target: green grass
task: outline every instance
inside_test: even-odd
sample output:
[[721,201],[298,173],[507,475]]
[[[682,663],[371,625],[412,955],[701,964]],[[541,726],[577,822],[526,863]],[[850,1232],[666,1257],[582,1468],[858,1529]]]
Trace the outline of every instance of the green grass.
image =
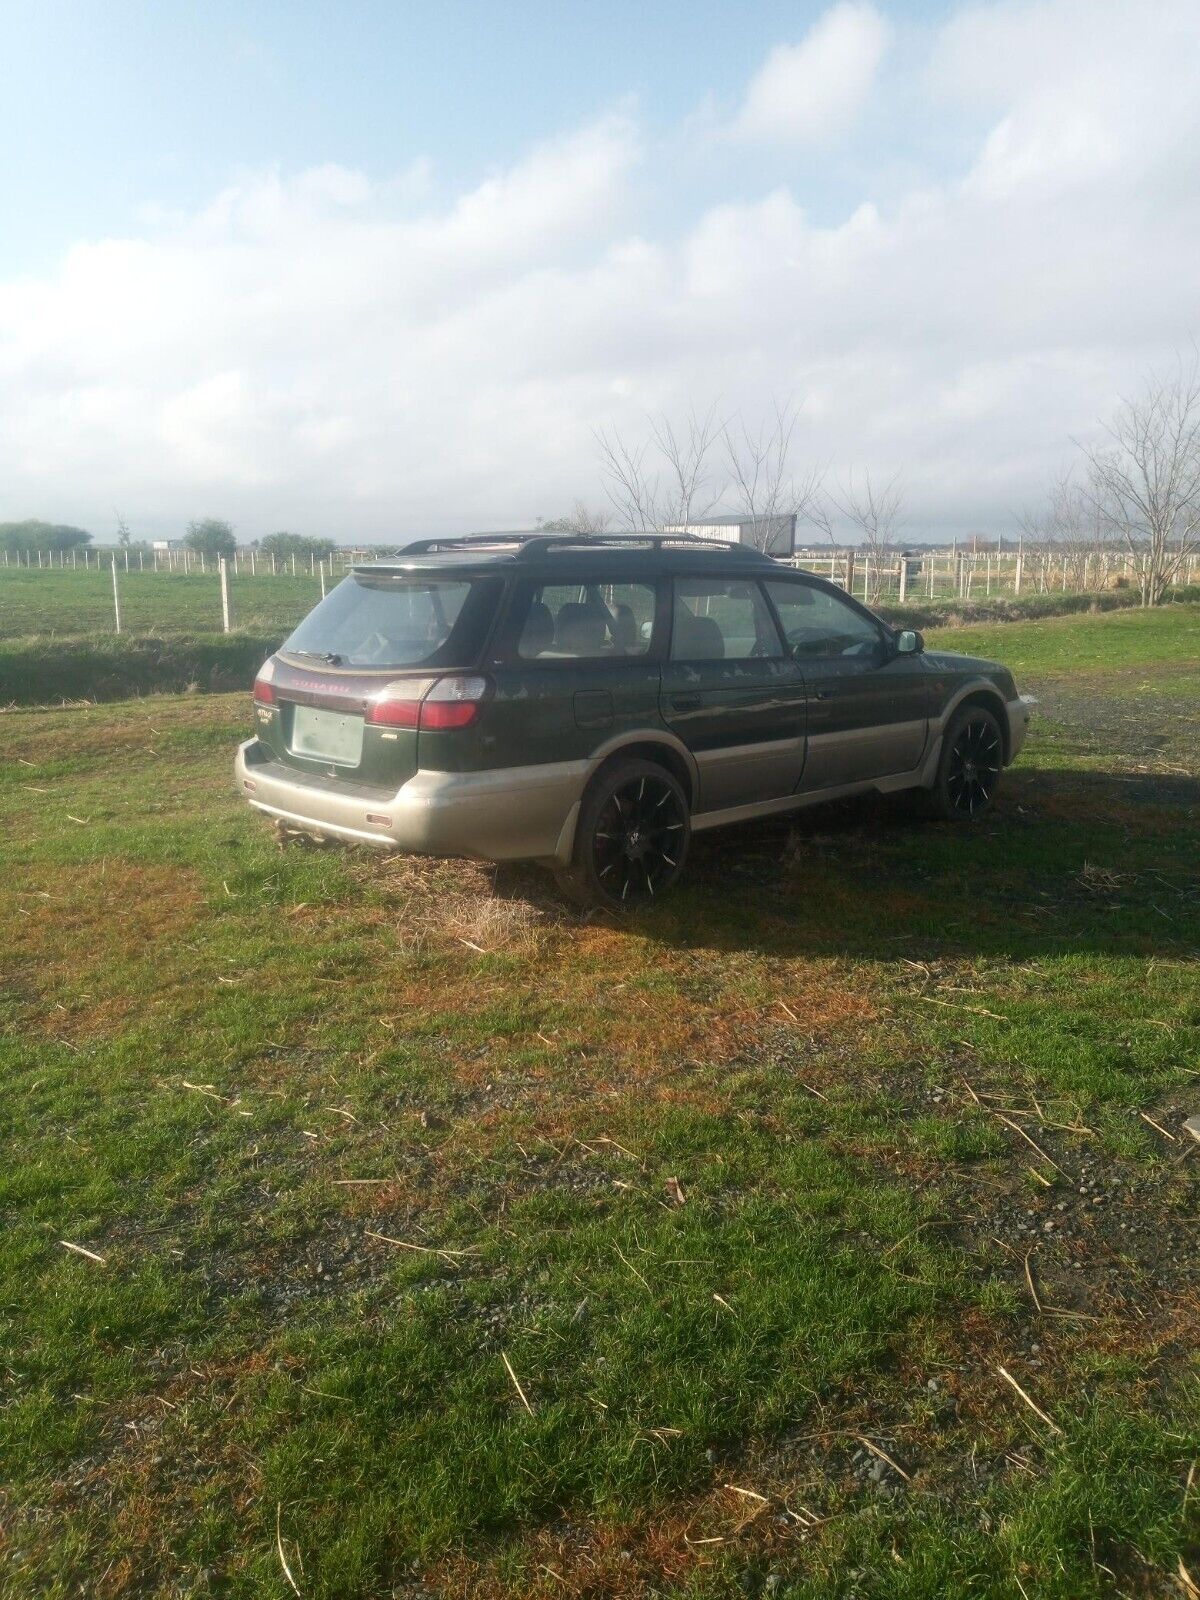
[[1108,614],[1102,620],[1086,615],[1048,619],[1036,622],[963,627],[930,631],[927,642],[934,647],[1001,658],[1019,677],[1031,674],[1065,677],[1085,673],[1111,674],[1120,670],[1180,666],[1193,673],[1200,662],[1200,606],[1187,605],[1158,610],[1137,609]]
[[[171,697],[7,716],[0,784],[0,1138],[0,1595],[261,1596],[288,1594],[276,1534],[303,1595],[871,1596],[1175,1594],[1179,1559],[1197,1570],[1197,1399],[1196,1164],[1184,1161],[1179,1123],[1197,1101],[1200,767],[1176,734],[1178,685],[1195,663],[1196,608],[953,632],[946,645],[1002,656],[1056,712],[1040,720],[993,819],[967,833],[918,823],[902,806],[863,803],[699,841],[687,887],[652,915],[625,923],[573,919],[536,875],[409,861],[276,846],[230,790],[231,748],[246,726],[245,696]],[[864,1436],[904,1468],[871,1478]],[[998,1374],[1005,1366],[1061,1431],[1035,1416]]]

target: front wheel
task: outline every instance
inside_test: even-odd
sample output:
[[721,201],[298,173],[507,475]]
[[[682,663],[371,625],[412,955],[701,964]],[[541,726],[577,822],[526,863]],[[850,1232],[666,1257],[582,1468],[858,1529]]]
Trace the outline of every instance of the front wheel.
[[993,805],[1003,766],[1003,737],[997,717],[983,706],[972,705],[963,708],[953,717],[945,735],[936,781],[930,795],[930,803],[934,815],[950,821],[973,821],[984,815]]
[[628,909],[652,903],[672,886],[682,870],[690,843],[691,828],[688,801],[680,784],[670,772],[655,763],[629,757],[601,770],[584,796],[577,825],[571,866],[558,874],[560,885],[582,903]]

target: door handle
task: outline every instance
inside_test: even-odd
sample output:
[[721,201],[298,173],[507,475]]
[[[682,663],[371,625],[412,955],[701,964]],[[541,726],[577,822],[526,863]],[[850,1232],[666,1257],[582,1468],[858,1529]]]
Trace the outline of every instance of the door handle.
[[829,686],[825,688],[819,688],[815,691],[814,698],[819,701],[832,701],[835,697],[835,690]]
[[685,694],[672,697],[672,705],[673,709],[681,711],[699,709],[703,700],[699,694]]

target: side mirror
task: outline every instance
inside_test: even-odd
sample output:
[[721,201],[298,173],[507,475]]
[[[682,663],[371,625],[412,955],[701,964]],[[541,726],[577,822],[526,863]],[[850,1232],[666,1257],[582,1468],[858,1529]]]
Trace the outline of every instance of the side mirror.
[[897,635],[897,654],[902,655],[920,654],[924,649],[924,642],[923,635],[918,630],[904,630]]

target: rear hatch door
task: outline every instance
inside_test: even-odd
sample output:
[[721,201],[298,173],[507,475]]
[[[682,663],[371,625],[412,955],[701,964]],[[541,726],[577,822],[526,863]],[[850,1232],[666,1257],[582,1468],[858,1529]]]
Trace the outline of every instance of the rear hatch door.
[[372,708],[381,699],[398,696],[419,701],[425,689],[441,675],[473,666],[491,627],[503,581],[498,576],[372,570],[352,573],[309,614],[269,664],[275,703],[258,709],[258,736],[281,765],[393,794],[418,770],[418,728],[371,722]]

